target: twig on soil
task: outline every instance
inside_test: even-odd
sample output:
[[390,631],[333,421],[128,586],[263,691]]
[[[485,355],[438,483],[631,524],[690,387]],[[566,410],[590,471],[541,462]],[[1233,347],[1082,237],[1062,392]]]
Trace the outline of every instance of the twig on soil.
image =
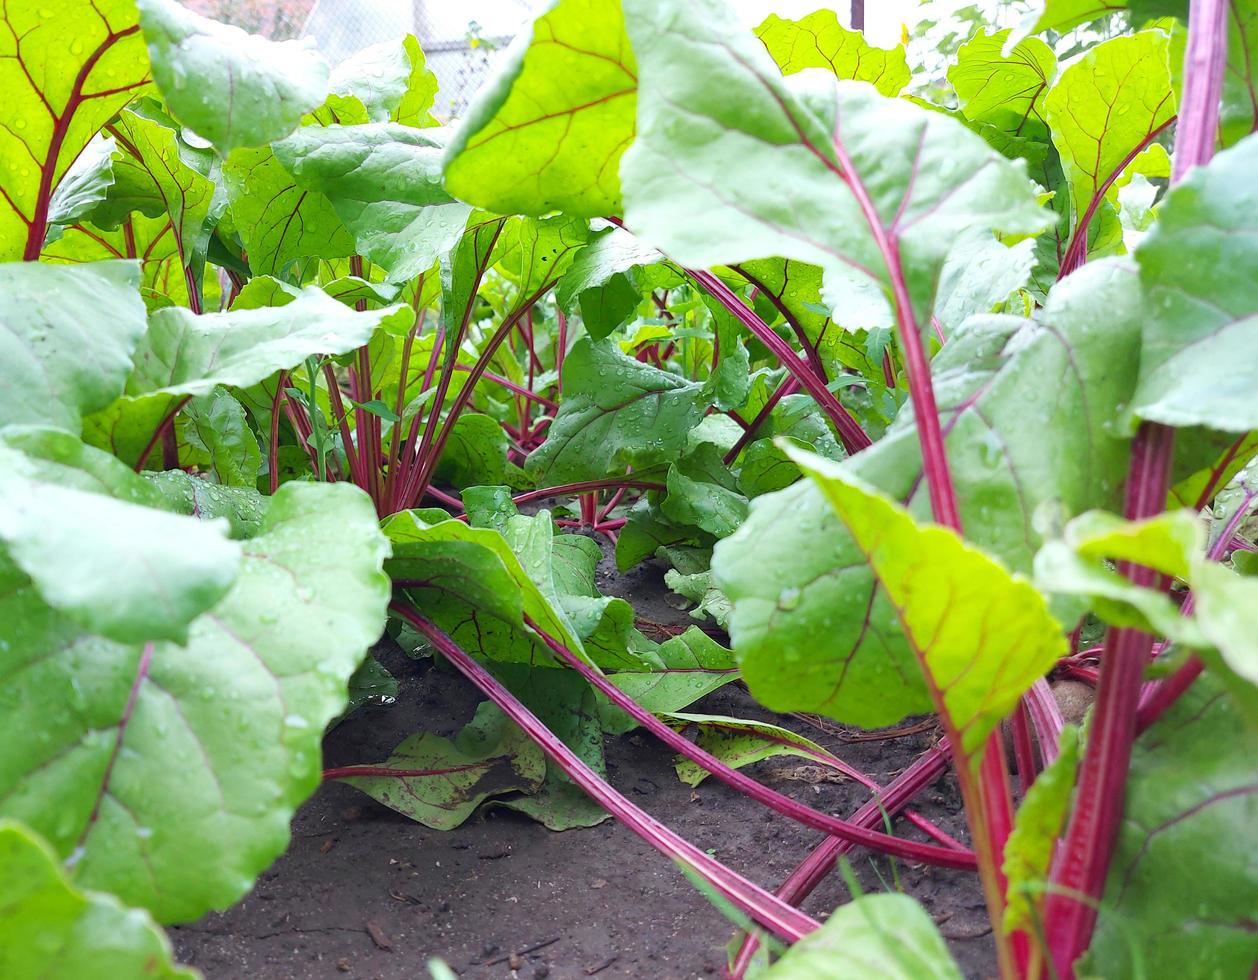
[[393,943],[378,924],[369,920],[365,924],[365,928],[371,939],[378,949],[389,952],[393,951]]
[[513,957],[521,957],[547,947],[556,943],[563,937],[556,936],[549,939],[530,945],[488,961],[483,964],[485,966],[494,966],[508,961]]
[[595,967],[584,970],[585,976],[592,976],[598,974],[612,965],[619,959],[618,954],[611,957],[599,965]]

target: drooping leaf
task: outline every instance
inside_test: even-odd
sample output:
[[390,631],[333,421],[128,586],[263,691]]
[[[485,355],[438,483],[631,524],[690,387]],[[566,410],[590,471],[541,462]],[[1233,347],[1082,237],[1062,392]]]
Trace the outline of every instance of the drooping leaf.
[[111,137],[99,132],[88,144],[65,173],[53,192],[48,214],[49,232],[45,244],[59,236],[63,226],[72,224],[93,210],[107,195],[114,181],[113,159],[116,143]]
[[71,884],[49,845],[20,822],[0,819],[0,865],[6,872],[0,887],[0,975],[11,978],[56,977],[96,980],[133,976],[164,980],[193,980],[199,974],[173,965],[169,939],[145,913],[128,908],[108,894],[80,891]]
[[[1090,263],[1055,287],[1038,323],[1003,317],[976,317],[948,341],[932,363],[935,391],[966,537],[1016,571],[1028,573],[1041,543],[1035,515],[1045,505],[1075,513],[1094,507],[1117,508],[1129,458],[1128,441],[1117,421],[1135,386],[1142,304],[1137,276],[1126,262],[1107,260]],[[742,529],[716,546],[713,563],[718,583],[734,604],[730,635],[748,684],[759,700],[775,710],[820,712],[845,723],[876,727],[931,708],[918,670],[892,610],[861,554],[813,486],[803,483],[755,499]],[[913,414],[904,410],[883,439],[843,464],[845,471],[905,503],[920,521],[930,514]],[[1059,426],[1044,425],[1048,418],[1076,420]],[[1108,311],[1100,330],[1095,310]]]
[[1010,573],[995,560],[969,545],[950,529],[917,525],[907,511],[865,485],[857,484],[834,462],[796,450],[791,457],[819,487],[855,541],[890,600],[919,662],[929,671],[966,754],[973,756],[1026,690],[1052,666],[1065,649],[1065,641],[1043,598],[1026,579]]
[[52,194],[72,164],[104,124],[148,85],[148,62],[139,30],[134,0],[99,0],[94,5],[72,0],[51,0],[45,3],[8,3],[0,13],[0,90],[6,94],[5,125],[0,128],[0,261],[37,258],[45,244]]
[[409,280],[431,268],[441,254],[449,250],[461,236],[471,209],[454,201],[442,186],[441,159],[443,148],[442,130],[416,128],[390,123],[355,126],[304,127],[271,149],[302,190],[326,196],[355,241],[357,252],[386,270],[391,281]]
[[409,126],[424,127],[438,125],[430,112],[438,87],[436,76],[426,65],[426,60],[418,40],[411,34],[400,41],[387,41],[364,48],[340,63],[332,70],[328,85],[330,91],[356,97],[362,102],[372,123],[395,122]]
[[1171,43],[1168,35],[1159,30],[1146,30],[1133,35],[1116,37],[1094,47],[1063,71],[1044,100],[1053,137],[1067,181],[1077,227],[1099,207],[1109,183],[1115,179],[1132,156],[1175,117],[1176,103],[1169,63]]
[[875,976],[889,980],[961,980],[963,975],[953,959],[944,940],[931,918],[917,901],[905,894],[868,894],[838,908],[820,928],[793,945],[764,976],[768,980],[863,980]]
[[1127,782],[1124,809],[1093,941],[1081,966],[1091,975],[1114,976],[1149,974],[1190,977],[1244,976],[1258,958],[1258,938],[1253,929],[1253,911],[1258,905],[1258,870],[1252,857],[1258,850],[1258,787],[1252,769],[1258,738],[1209,675],[1200,679],[1136,742]]
[[[388,758],[376,766],[353,766],[337,777],[394,810],[434,829],[450,830],[462,824],[485,799],[512,791],[535,791],[546,775],[546,761],[539,747],[489,702],[482,702],[474,719],[452,740],[431,734],[412,735],[397,746]],[[438,771],[433,775],[392,776],[375,774],[369,770],[380,769]],[[364,769],[364,775],[353,775],[353,769]]]
[[265,533],[243,544],[244,558],[235,587],[215,606],[193,622],[187,644],[120,645],[83,631],[50,608],[8,568],[3,612],[10,670],[0,688],[0,813],[24,820],[47,837],[82,886],[108,890],[130,903],[148,908],[161,922],[188,921],[245,895],[254,877],[287,847],[291,814],[319,783],[320,738],[325,724],[345,706],[345,683],[383,627],[390,585],[380,569],[388,548],[367,495],[347,484],[290,484],[282,486],[267,509]]
[[483,88],[458,128],[445,156],[446,187],[455,197],[491,211],[539,215],[558,210],[585,217],[613,215],[621,210],[618,168],[623,151],[633,138],[637,69],[618,0],[555,0],[531,27],[518,36],[496,77]]
[[622,474],[628,465],[638,469],[679,456],[689,431],[700,420],[706,400],[703,384],[688,381],[621,354],[609,340],[595,344],[584,338],[573,347],[564,362],[563,387],[565,394],[557,418],[549,428],[546,442],[529,456],[525,469],[533,479],[558,484]]
[[297,127],[303,115],[322,103],[327,93],[328,68],[309,41],[272,42],[236,27],[199,16],[172,0],[135,0],[153,68],[153,77],[174,117],[226,155],[238,147],[258,147],[285,137]]
[[138,294],[139,270],[135,262],[114,261],[93,263],[76,268],[33,263],[0,263],[0,425],[49,424],[78,433],[83,415],[103,408],[120,395],[130,369],[131,357],[145,329],[145,311]]
[[729,8],[715,0],[683,3],[625,0],[627,23],[641,69],[637,137],[621,163],[626,225],[641,238],[687,266],[704,267],[778,255],[822,266],[827,272],[858,278],[872,289],[890,289],[891,280],[903,277],[918,325],[928,324],[938,275],[958,233],[978,227],[1013,233],[1036,232],[1045,222],[1022,164],[1004,159],[955,121],[900,100],[885,99],[866,83],[834,80],[828,73],[807,72],[784,79],[764,48],[739,28]]
[[[47,605],[73,619],[69,629],[86,629],[119,642],[186,641],[190,621],[220,601],[236,579],[241,561],[241,547],[227,539],[227,522],[205,522],[177,516],[128,501],[126,495],[143,496],[143,481],[115,460],[101,461],[97,465],[116,464],[112,492],[101,493],[95,482],[81,476],[64,486],[45,464],[0,444],[0,539],[8,553],[1,557],[30,579],[28,585]],[[126,487],[127,477],[140,486]]]
[[1252,396],[1257,379],[1253,367],[1258,346],[1258,303],[1251,285],[1258,272],[1258,250],[1253,243],[1258,230],[1258,194],[1248,177],[1258,165],[1258,136],[1252,136],[1216,156],[1207,166],[1193,170],[1171,190],[1152,229],[1136,251],[1149,308],[1141,360],[1141,380],[1132,405],[1138,417],[1177,426],[1201,425],[1229,432],[1246,432],[1258,426],[1258,409]]
[[838,78],[869,82],[883,95],[895,98],[911,80],[905,48],[882,49],[869,43],[862,32],[843,28],[834,9],[817,9],[798,20],[790,20],[771,14],[754,31],[786,76],[811,67],[830,71]]
[[[786,755],[803,758],[828,766],[838,761],[834,756],[812,740],[776,725],[758,721],[709,715],[671,712],[666,719],[676,727],[694,727],[697,731],[696,744],[730,767],[735,769],[761,761]],[[696,786],[710,775],[709,771],[682,757],[678,757],[675,766],[679,779],[690,786]]]

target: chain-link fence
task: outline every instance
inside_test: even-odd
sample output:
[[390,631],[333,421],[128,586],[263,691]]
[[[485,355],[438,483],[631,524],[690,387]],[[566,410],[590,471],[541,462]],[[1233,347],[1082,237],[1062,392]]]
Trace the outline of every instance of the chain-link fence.
[[365,47],[412,33],[416,35],[440,84],[435,111],[439,118],[450,119],[460,114],[488,76],[508,43],[539,10],[544,0],[185,0],[188,6],[198,12],[276,40],[305,36],[313,38],[329,63],[335,64]]

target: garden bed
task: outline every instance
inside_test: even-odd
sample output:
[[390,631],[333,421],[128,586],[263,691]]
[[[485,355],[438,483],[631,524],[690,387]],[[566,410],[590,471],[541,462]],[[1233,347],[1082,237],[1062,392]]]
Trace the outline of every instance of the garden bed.
[[[179,958],[214,980],[265,976],[279,980],[345,976],[405,980],[420,976],[429,957],[441,957],[465,980],[505,977],[539,978],[626,977],[675,978],[719,975],[733,927],[683,876],[637,837],[611,819],[592,829],[554,833],[518,814],[499,808],[483,809],[462,828],[446,833],[424,828],[340,783],[328,783],[297,813],[291,847],[239,905],[172,932]],[[791,823],[712,779],[692,790],[677,779],[671,753],[642,732],[607,740],[611,782],[670,827],[760,883],[775,887],[821,837]],[[382,761],[405,736],[426,729],[451,737],[471,716],[480,695],[458,675],[409,659],[392,645],[379,654],[401,683],[397,704],[364,708],[330,733],[324,747],[327,767]],[[868,891],[899,887],[925,904],[969,977],[993,975],[994,959],[981,891],[972,873],[889,862],[858,848],[851,866]],[[928,731],[884,741],[848,741],[798,718],[776,716],[759,707],[741,687],[732,685],[698,703],[694,711],[774,721],[807,736],[881,782],[903,770],[938,735]],[[751,771],[775,788],[828,812],[851,814],[868,796],[859,786],[793,758],[762,762]],[[662,568],[650,563],[622,578],[603,569],[605,591],[630,598],[639,614],[665,626],[693,623],[662,583]],[[949,775],[916,799],[914,807],[951,834],[965,836],[964,814]],[[837,872],[804,904],[807,912],[821,918],[850,898]]]

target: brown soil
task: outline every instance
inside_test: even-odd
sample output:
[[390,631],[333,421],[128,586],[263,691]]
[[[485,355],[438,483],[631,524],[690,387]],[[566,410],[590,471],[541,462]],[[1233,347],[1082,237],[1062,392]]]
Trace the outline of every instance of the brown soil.
[[[733,926],[668,861],[610,819],[594,829],[554,833],[511,811],[484,808],[463,827],[447,834],[422,827],[340,783],[325,784],[295,816],[291,848],[236,907],[171,931],[181,961],[199,968],[209,980],[308,980],[345,977],[386,980],[426,980],[428,959],[440,956],[465,980],[496,978],[637,978],[663,980],[719,975]],[[610,778],[618,788],[671,827],[768,888],[776,886],[821,838],[710,779],[693,791],[675,779],[670,753],[648,736],[637,733],[607,741]],[[452,736],[472,715],[479,695],[459,677],[395,651],[382,656],[402,685],[396,705],[364,708],[330,733],[324,745],[327,766],[382,761],[402,738],[421,729]],[[980,889],[972,874],[885,861],[859,849],[852,854],[852,868],[866,891],[900,888],[920,900],[939,924],[968,977],[994,975],[994,952]],[[693,710],[771,720],[806,734],[878,780],[886,781],[905,768],[933,737],[929,732],[880,742],[849,742],[798,719],[774,717],[756,706],[746,692],[731,684]],[[750,770],[777,788],[828,812],[851,813],[867,798],[860,785],[828,781],[788,757],[762,763]],[[660,569],[646,566],[607,591],[630,592],[641,614],[655,622],[688,623],[662,586]],[[919,797],[914,807],[957,837],[965,834],[957,793],[946,777]],[[833,874],[804,906],[819,919],[850,897],[841,875]]]

